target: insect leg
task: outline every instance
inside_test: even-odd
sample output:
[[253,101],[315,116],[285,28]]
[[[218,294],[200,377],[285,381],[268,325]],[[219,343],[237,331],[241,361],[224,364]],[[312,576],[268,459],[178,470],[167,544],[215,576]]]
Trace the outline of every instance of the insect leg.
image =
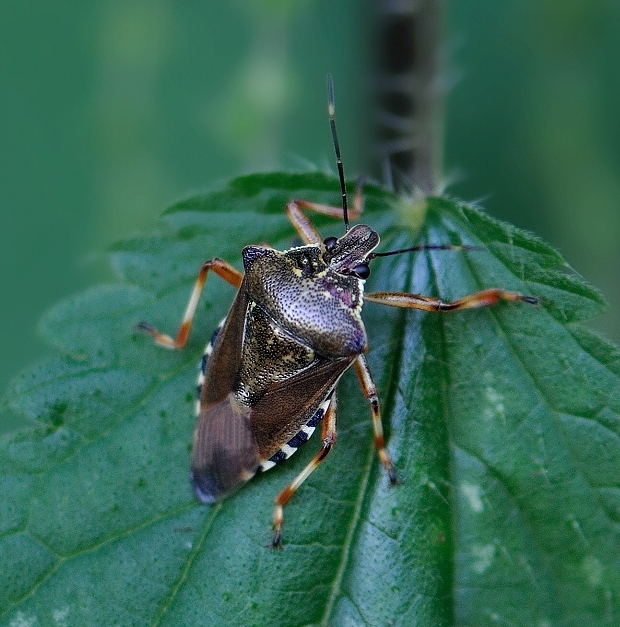
[[516,292],[492,288],[465,296],[455,301],[445,302],[437,298],[401,292],[376,292],[365,294],[364,300],[390,306],[417,309],[430,312],[444,312],[464,309],[484,307],[494,305],[502,300],[514,302],[523,302],[534,305],[539,304],[539,298],[528,296]]
[[376,387],[371,374],[365,355],[359,355],[355,363],[355,369],[364,395],[370,403],[372,417],[374,436],[374,442],[380,460],[388,474],[391,484],[397,484],[398,480],[394,471],[392,463],[385,447],[385,443],[380,412],[380,406]]
[[[320,234],[312,224],[309,219],[302,211],[302,209],[312,210],[321,214],[337,218],[342,218],[343,214],[343,208],[339,207],[315,203],[303,200],[291,200],[286,207],[286,211],[289,218],[304,243],[309,244],[320,242],[322,239]],[[349,217],[356,220],[361,214],[363,206],[363,200],[361,183],[357,185],[354,197],[353,205],[348,212]]]
[[331,401],[322,422],[322,447],[314,457],[289,485],[284,488],[278,495],[275,500],[276,505],[274,510],[273,523],[274,531],[271,546],[278,549],[281,545],[281,530],[283,519],[283,508],[300,486],[319,465],[329,453],[335,444],[337,435],[336,428],[336,419],[337,409],[336,392],[334,391],[331,397]]
[[214,272],[223,279],[239,289],[244,275],[222,259],[215,258],[205,262],[200,269],[175,339],[160,332],[148,322],[139,323],[138,328],[147,332],[154,338],[155,343],[170,349],[179,349],[184,347],[188,339],[192,323],[196,310],[209,270]]

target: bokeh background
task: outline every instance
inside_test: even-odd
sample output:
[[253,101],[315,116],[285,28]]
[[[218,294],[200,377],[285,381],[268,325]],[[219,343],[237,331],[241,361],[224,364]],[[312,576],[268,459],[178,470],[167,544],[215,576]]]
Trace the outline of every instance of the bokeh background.
[[[22,368],[49,350],[36,335],[37,318],[54,302],[89,285],[111,279],[103,251],[113,241],[152,226],[158,214],[174,200],[240,173],[277,168],[327,167],[333,160],[325,111],[325,74],[331,70],[336,81],[339,129],[348,176],[373,171],[373,98],[376,8],[370,0],[232,0],[228,2],[153,0],[59,0],[4,0],[0,4],[0,328],[0,390]],[[560,249],[573,267],[605,292],[611,310],[591,323],[614,340],[620,340],[620,5],[610,0],[455,0],[445,4],[445,68],[441,79],[449,88],[446,106],[444,171],[452,195],[481,202],[490,213],[539,234]],[[7,413],[0,416],[0,432],[17,427],[19,419]]]

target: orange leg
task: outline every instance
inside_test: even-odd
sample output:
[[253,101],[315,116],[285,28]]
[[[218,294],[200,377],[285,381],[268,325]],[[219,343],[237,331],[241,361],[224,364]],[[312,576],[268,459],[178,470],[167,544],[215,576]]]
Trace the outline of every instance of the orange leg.
[[244,275],[226,262],[218,258],[214,258],[204,263],[200,269],[178,331],[176,338],[161,333],[147,321],[139,323],[138,328],[149,333],[157,344],[170,349],[179,349],[184,347],[187,341],[196,310],[209,270],[214,272],[223,279],[239,289]]
[[336,417],[337,411],[336,402],[336,391],[332,393],[331,401],[322,422],[322,447],[314,457],[289,485],[284,488],[278,495],[275,500],[276,505],[274,510],[273,523],[274,531],[271,546],[275,548],[281,548],[281,529],[283,521],[283,508],[300,486],[320,464],[327,456],[332,449],[336,441],[337,436],[336,427]]
[[[343,215],[342,207],[333,206],[320,204],[302,200],[293,200],[287,203],[286,210],[288,217],[304,243],[311,244],[320,242],[322,239],[319,233],[302,211],[302,209],[308,209],[324,215],[342,219]],[[353,202],[353,206],[349,208],[348,213],[349,218],[356,219],[360,217],[363,207],[363,198],[360,184],[356,189]]]
[[365,355],[359,355],[355,363],[355,369],[364,395],[370,403],[372,417],[374,436],[374,442],[380,460],[387,472],[392,486],[398,482],[390,457],[386,450],[381,418],[379,401],[376,388]]
[[508,291],[493,288],[468,295],[451,302],[445,302],[437,298],[401,292],[375,292],[366,294],[364,298],[368,301],[395,307],[417,309],[430,312],[444,312],[464,309],[484,307],[494,305],[502,300],[517,302],[521,301],[534,305],[539,304],[539,299],[532,296],[527,296],[517,292]]

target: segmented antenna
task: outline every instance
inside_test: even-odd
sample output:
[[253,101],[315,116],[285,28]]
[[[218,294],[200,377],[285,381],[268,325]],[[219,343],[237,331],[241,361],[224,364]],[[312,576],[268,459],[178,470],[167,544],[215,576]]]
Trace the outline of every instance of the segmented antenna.
[[344,220],[345,232],[349,230],[348,208],[347,201],[347,194],[343,167],[338,139],[336,130],[335,117],[335,105],[333,81],[331,74],[327,74],[328,111],[330,126],[336,158],[339,178],[340,182],[342,198],[343,220]]
[[417,252],[425,250],[442,250],[465,251],[471,251],[484,250],[483,248],[475,246],[465,245],[436,244],[432,244],[428,245],[419,245],[401,249],[384,252],[374,253],[370,253],[367,257],[368,260],[378,257],[384,257],[399,254],[410,252]]

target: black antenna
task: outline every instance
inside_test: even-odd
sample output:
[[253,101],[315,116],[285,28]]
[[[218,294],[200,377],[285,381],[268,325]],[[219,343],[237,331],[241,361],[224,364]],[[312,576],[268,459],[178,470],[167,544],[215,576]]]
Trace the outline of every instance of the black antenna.
[[426,250],[450,250],[461,251],[468,250],[466,251],[484,250],[483,248],[475,246],[465,245],[460,245],[440,244],[434,245],[419,245],[402,249],[384,252],[374,253],[370,253],[367,257],[368,260],[378,257],[382,257],[411,252]]
[[341,187],[342,201],[343,217],[345,228],[345,232],[349,230],[349,224],[346,187],[344,173],[339,144],[337,136],[335,120],[335,106],[333,82],[331,74],[327,74],[328,113],[334,148],[336,156],[338,172]]

